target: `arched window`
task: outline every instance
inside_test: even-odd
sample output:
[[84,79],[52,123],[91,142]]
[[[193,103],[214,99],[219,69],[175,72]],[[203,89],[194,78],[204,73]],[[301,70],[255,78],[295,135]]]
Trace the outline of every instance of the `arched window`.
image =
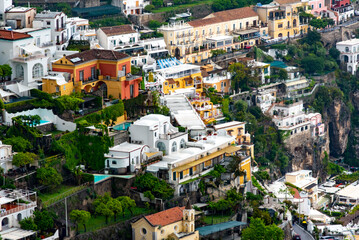
[[164,143],[162,142],[158,142],[157,145],[157,149],[158,147],[159,151],[165,151],[166,149],[166,147]]
[[185,148],[185,144],[186,144],[184,139],[181,139],[180,143],[180,147],[181,149]]
[[281,32],[280,34],[279,32],[278,37],[282,37],[283,36]]
[[349,52],[349,47],[345,47],[345,51],[348,52]]
[[23,78],[24,76],[24,70],[22,65],[16,65],[16,77],[19,78]]
[[293,27],[296,27],[296,19],[294,19],[293,22]]
[[22,220],[22,216],[20,212],[17,216],[18,223],[19,222]]
[[175,142],[173,142],[172,147],[172,152],[176,152],[177,150],[177,143]]
[[43,68],[42,64],[38,63],[34,65],[32,72],[33,78],[38,78],[43,76]]

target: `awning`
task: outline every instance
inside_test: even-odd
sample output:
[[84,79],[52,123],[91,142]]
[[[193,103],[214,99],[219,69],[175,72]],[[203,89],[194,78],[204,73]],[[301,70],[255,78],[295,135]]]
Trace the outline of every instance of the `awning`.
[[42,49],[32,44],[30,44],[28,45],[20,48],[22,49],[26,52],[24,53],[31,54],[38,53],[42,53]]
[[254,33],[258,32],[259,34],[259,30],[257,29],[249,29],[251,30],[246,30],[235,32],[235,34],[237,34],[241,35]]
[[229,146],[221,150],[215,152],[209,155],[192,162],[188,163],[178,167],[173,168],[173,171],[179,172],[183,172],[182,171],[198,165],[202,163],[217,157],[222,155],[225,154],[229,154],[242,150],[242,148],[238,146]]
[[287,83],[285,83],[286,87],[287,87],[303,84],[307,83],[309,82],[305,79],[306,80],[300,80]]
[[11,91],[19,95],[20,95],[20,93],[26,92],[32,90],[30,89],[34,89],[18,83],[15,84],[7,85],[6,88]]
[[221,224],[216,224],[198,228],[195,229],[198,230],[200,236],[206,236],[215,233],[223,231],[237,227],[246,225],[248,224],[244,222],[234,221],[228,221],[230,222],[219,223]]
[[15,95],[16,94],[5,91],[1,89],[0,90],[0,94],[1,98],[5,98],[6,97]]
[[167,79],[168,83],[171,84],[175,84],[176,83],[173,78],[169,78],[171,79]]
[[35,232],[34,231],[30,231],[24,230],[17,228],[12,228],[1,232],[0,235],[2,238],[3,239],[16,240],[25,238],[35,234]]

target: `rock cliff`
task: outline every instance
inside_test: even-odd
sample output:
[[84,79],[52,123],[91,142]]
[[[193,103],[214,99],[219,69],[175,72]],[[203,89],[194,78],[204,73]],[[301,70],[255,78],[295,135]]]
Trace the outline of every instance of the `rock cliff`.
[[342,100],[334,100],[332,104],[328,107],[326,112],[324,112],[323,117],[324,120],[327,125],[329,133],[330,145],[330,151],[332,156],[338,157],[342,155],[345,151],[347,147],[349,133],[351,128],[351,118],[350,111],[348,107]]

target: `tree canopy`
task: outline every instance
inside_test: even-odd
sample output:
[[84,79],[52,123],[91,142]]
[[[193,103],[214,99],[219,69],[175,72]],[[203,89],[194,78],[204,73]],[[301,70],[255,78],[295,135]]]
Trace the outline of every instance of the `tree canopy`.
[[63,179],[60,173],[55,170],[54,168],[50,167],[42,167],[38,169],[37,170],[37,174],[36,176],[40,184],[47,186],[51,189],[53,189],[55,188],[62,183]]
[[70,214],[70,218],[76,225],[76,230],[78,233],[78,226],[79,224],[83,224],[86,233],[86,223],[90,220],[91,216],[91,214],[87,211],[83,210],[79,210],[75,209],[76,210],[72,210]]
[[284,237],[284,233],[282,229],[275,225],[274,224],[266,226],[263,220],[259,218],[251,218],[251,221],[249,227],[245,228],[242,233],[242,239],[245,240],[282,240]]
[[18,167],[22,167],[27,165],[30,164],[35,163],[33,162],[37,159],[37,155],[33,153],[29,152],[24,152],[26,153],[20,152],[13,156],[13,162],[12,160],[13,165],[17,166]]

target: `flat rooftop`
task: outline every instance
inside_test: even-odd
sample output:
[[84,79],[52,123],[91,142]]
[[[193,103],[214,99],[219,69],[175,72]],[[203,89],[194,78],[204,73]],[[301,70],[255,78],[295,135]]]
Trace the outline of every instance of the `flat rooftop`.
[[342,197],[350,198],[355,199],[359,199],[359,182],[357,181],[347,186],[341,190],[336,193],[337,196]]
[[338,42],[337,45],[355,45],[359,44],[359,39],[355,38],[356,39],[352,39],[344,41]]

